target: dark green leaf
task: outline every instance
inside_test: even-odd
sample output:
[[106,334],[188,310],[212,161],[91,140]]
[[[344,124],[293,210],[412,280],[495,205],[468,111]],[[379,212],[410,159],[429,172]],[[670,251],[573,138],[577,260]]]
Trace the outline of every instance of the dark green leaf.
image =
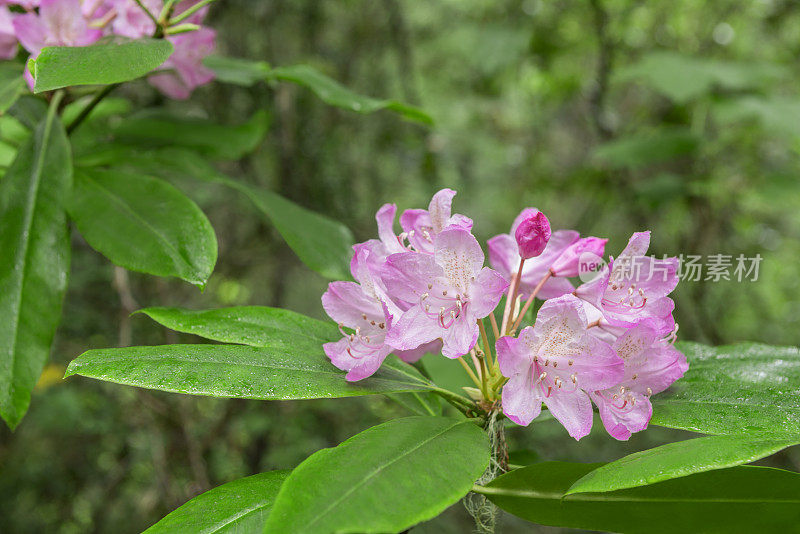
[[67,46],[63,47],[45,47],[34,61],[32,71],[35,81],[34,92],[38,93],[69,86],[114,84],[129,81],[143,76],[157,68],[169,57],[173,50],[172,44],[166,39],[139,39],[137,40],[107,44],[98,44],[82,47]]
[[240,534],[261,532],[281,485],[291,471],[283,470],[263,473],[236,480],[210,490],[192,499],[166,516],[157,523],[145,531],[145,534]]
[[585,493],[563,496],[572,484],[602,464],[578,464],[559,462],[548,462],[517,469],[497,478],[480,491],[505,511],[533,522],[545,525],[636,534],[673,534],[677,532],[695,532],[727,534],[734,532],[796,532],[800,517],[800,475],[778,469],[745,466],[696,474],[647,486],[604,493]]
[[5,62],[0,64],[0,114],[5,113],[16,101],[25,92],[26,88],[21,65],[14,63],[9,63]]
[[78,170],[68,209],[72,218],[88,243],[116,264],[132,270],[162,276],[175,276],[203,288],[213,269],[217,256],[217,244],[213,229],[203,213],[193,202],[172,186],[158,179],[126,172],[95,170]]
[[370,113],[384,109],[390,110],[398,113],[406,119],[426,124],[433,124],[433,119],[421,109],[393,100],[381,100],[360,95],[343,86],[336,81],[307,65],[296,65],[292,66],[273,68],[269,76],[278,80],[291,82],[308,88],[327,104],[334,106],[361,113]]
[[431,416],[438,416],[442,415],[442,406],[440,396],[434,393],[406,393],[390,394],[386,396],[406,408],[411,412],[418,415]]
[[213,158],[235,160],[254,150],[264,137],[269,124],[269,116],[265,110],[258,111],[251,119],[241,125],[231,126],[218,124],[208,120],[167,114],[158,110],[150,110],[130,117],[120,123],[114,132],[120,141],[150,148],[175,147],[185,147],[195,149]]
[[274,346],[258,347],[235,345],[172,345],[94,350],[88,351],[71,362],[65,376],[78,375],[129,385],[172,392],[220,397],[272,400],[331,398],[402,392],[431,390],[431,386],[399,362],[386,364],[373,377],[357,382],[345,382],[344,374],[333,366],[325,355],[319,341],[298,335],[294,346],[287,348],[279,340]]
[[662,128],[647,134],[639,134],[614,140],[598,146],[594,153],[595,158],[608,165],[615,168],[638,168],[674,159],[694,152],[698,146],[700,140],[687,129],[679,128]]
[[797,386],[800,382],[800,349],[793,347],[773,347],[759,344],[745,343],[714,348],[694,343],[684,342],[677,346],[686,355],[690,366],[684,377],[673,385],[669,391],[653,397],[653,424],[711,434],[727,434],[738,435],[746,433],[753,437],[773,435],[795,437],[800,435],[800,390]]
[[739,90],[760,87],[769,82],[785,77],[785,70],[780,67],[766,63],[751,63],[723,61],[706,58],[686,56],[670,51],[650,52],[634,65],[619,70],[615,76],[617,81],[627,81],[633,79],[641,80],[654,89],[678,103],[685,103],[708,93],[717,86],[729,90]]
[[0,414],[12,429],[20,422],[29,405],[31,392],[48,357],[53,336],[59,321],[69,268],[70,252],[66,218],[61,202],[68,194],[72,178],[72,166],[69,146],[64,129],[56,114],[57,98],[48,113],[38,126],[33,137],[20,148],[18,155],[0,183],[0,318]]
[[305,532],[319,534],[338,532],[398,532],[436,516],[465,495],[489,464],[488,438],[474,422],[438,417],[411,417],[396,420],[371,428],[353,437],[334,448],[319,451],[300,464],[286,480],[279,493],[265,527],[265,533]]
[[355,240],[349,229],[340,223],[302,207],[279,195],[267,190],[254,188],[232,181],[233,186],[242,192],[270,219],[289,246],[308,267],[329,279],[339,280],[351,278],[349,267],[352,254],[352,245]]
[[607,464],[589,473],[574,484],[567,493],[592,492],[603,492],[646,485],[696,473],[740,465],[760,459],[800,442],[800,438],[793,441],[762,440],[744,436],[709,436],[667,444],[651,449],[634,453],[618,460]]
[[248,87],[266,80],[270,71],[270,67],[268,63],[263,61],[255,61],[244,59],[219,56],[209,56],[203,59],[203,64],[208,68],[214,71],[216,79],[223,82]]
[[41,98],[28,95],[24,95],[17,100],[9,110],[9,114],[30,130],[35,129],[40,122],[44,119],[47,113],[48,107],[45,101]]

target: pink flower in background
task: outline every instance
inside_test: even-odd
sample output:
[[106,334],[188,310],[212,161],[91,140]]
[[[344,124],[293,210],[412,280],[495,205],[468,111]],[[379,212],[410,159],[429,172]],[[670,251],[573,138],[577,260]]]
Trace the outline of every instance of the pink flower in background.
[[592,425],[592,410],[589,392],[614,386],[623,378],[623,362],[610,346],[587,333],[588,324],[581,302],[571,294],[544,302],[539,312],[535,324],[522,330],[518,338],[502,337],[496,342],[497,358],[502,374],[509,379],[502,391],[503,412],[517,424],[527,425],[540,414],[542,402],[576,440],[589,433]]
[[669,333],[674,327],[672,316],[674,302],[666,296],[676,287],[678,280],[677,272],[678,258],[656,259],[645,255],[649,247],[650,231],[633,233],[625,250],[596,278],[575,290],[575,295],[591,304],[601,312],[603,324],[619,327],[632,327],[645,319],[652,318],[663,336]]
[[13,18],[13,25],[15,33],[21,45],[35,57],[44,46],[85,46],[97,41],[102,35],[102,30],[90,27],[82,12],[80,0],[41,0],[38,14],[34,13],[21,14]]
[[[334,365],[340,369],[347,371],[346,380],[357,381],[374,374],[392,350],[384,341],[394,315],[390,311],[390,303],[381,295],[374,282],[374,275],[369,259],[371,252],[368,243],[354,246],[355,253],[351,266],[352,275],[359,282],[331,282],[322,297],[322,304],[327,314],[339,324],[343,337],[340,341],[324,344],[323,349]],[[343,327],[351,329],[353,333],[344,332]]]
[[12,20],[13,16],[7,7],[0,7],[0,59],[12,59],[16,56],[18,49],[18,44]]
[[470,231],[474,222],[467,217],[459,214],[452,214],[452,200],[456,192],[450,189],[442,189],[434,195],[427,210],[419,209],[410,209],[403,212],[400,219],[401,226],[404,232],[401,237],[408,240],[411,247],[417,252],[434,253],[434,239],[441,232],[451,226],[456,226]]
[[478,334],[477,319],[485,317],[497,306],[507,285],[501,276],[491,269],[483,267],[484,255],[477,241],[468,230],[458,227],[452,227],[435,235],[433,255],[410,252],[395,254],[388,257],[381,276],[391,296],[411,305],[393,325],[386,339],[387,343],[399,350],[410,350],[440,338],[443,343],[442,353],[449,358],[455,358],[467,353],[475,344]]
[[609,434],[619,440],[628,440],[632,433],[644,430],[647,426],[652,415],[650,396],[664,390],[677,380],[682,377],[688,368],[688,363],[684,355],[673,347],[674,334],[668,338],[662,338],[657,329],[648,319],[622,334],[612,346],[624,362],[624,376],[619,383],[607,389],[590,392],[590,396],[599,409],[600,416]]
[[518,218],[520,220],[514,232],[514,236],[518,246],[518,253],[522,258],[527,259],[541,255],[545,248],[551,236],[551,230],[549,222],[546,216],[541,212],[534,208],[525,208]]
[[[519,292],[523,298],[527,298],[534,288],[548,272],[551,266],[568,247],[579,239],[579,233],[571,230],[559,230],[552,233],[544,249],[540,255],[526,260],[523,268]],[[510,234],[501,234],[489,239],[488,244],[490,263],[506,280],[510,282],[511,276],[517,274],[521,258],[518,245],[514,236],[520,223],[524,220],[528,212],[524,209],[517,217],[512,225]],[[542,299],[554,298],[571,293],[574,289],[573,285],[565,278],[552,277],[545,282],[538,295]]]
[[[154,35],[156,28],[155,24],[145,11],[133,0],[111,0],[109,4],[115,15],[111,23],[111,29],[114,34],[132,38],[138,38],[152,36]],[[157,17],[163,7],[163,0],[141,0],[144,7],[152,14]]]
[[574,277],[579,275],[579,265],[581,258],[584,254],[591,254],[599,258],[603,258],[605,245],[608,240],[595,237],[582,238],[571,244],[558,258],[550,268],[554,276],[563,277]]
[[215,49],[215,30],[203,27],[197,30],[169,37],[168,40],[174,44],[174,52],[161,67],[164,71],[151,75],[148,79],[150,83],[168,96],[175,99],[187,99],[194,89],[211,81],[214,77],[214,72],[204,66],[202,62],[205,57],[213,53]]

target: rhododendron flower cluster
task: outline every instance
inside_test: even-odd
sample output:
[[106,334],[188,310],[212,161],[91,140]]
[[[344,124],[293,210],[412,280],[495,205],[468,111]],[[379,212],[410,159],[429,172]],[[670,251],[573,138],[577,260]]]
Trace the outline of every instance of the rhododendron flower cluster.
[[[347,380],[360,380],[373,375],[391,352],[412,363],[429,351],[460,360],[479,389],[478,406],[487,411],[498,409],[519,425],[527,425],[541,413],[543,404],[576,440],[588,434],[592,426],[594,404],[607,431],[616,439],[624,440],[646,428],[652,414],[651,396],[667,388],[689,368],[685,357],[673,346],[678,328],[672,316],[674,303],[668,296],[677,284],[677,258],[655,259],[645,255],[649,247],[650,232],[634,233],[624,251],[583,283],[586,258],[602,262],[607,239],[583,237],[573,230],[551,230],[548,218],[534,208],[525,208],[512,224],[510,232],[493,237],[488,242],[490,268],[484,265],[485,256],[472,231],[472,219],[451,212],[455,191],[444,189],[435,194],[427,209],[406,210],[400,217],[401,233],[395,232],[396,205],[386,204],[376,214],[379,238],[355,245],[350,269],[356,282],[332,282],[322,298],[324,309],[340,326],[342,340],[323,346],[333,365],[347,372]],[[518,330],[536,299],[543,300],[533,324]],[[482,319],[489,317],[494,335],[496,360]],[[474,369],[465,362],[464,355],[471,359]]]
[[[156,22],[164,9],[164,0],[33,0],[0,0],[0,58],[13,59],[18,53],[18,42],[34,59],[46,46],[86,46],[108,38],[138,38],[155,36],[158,28]],[[193,89],[214,79],[214,73],[203,65],[202,60],[215,50],[215,31],[201,25],[209,8],[194,9],[200,0],[184,0],[176,3],[167,14],[181,19],[181,24],[197,25],[198,29],[186,25],[186,32],[163,36],[174,45],[174,52],[159,70],[149,76],[149,82],[169,97],[179,99],[188,98]],[[25,74],[29,87],[33,88],[33,79],[27,68]]]

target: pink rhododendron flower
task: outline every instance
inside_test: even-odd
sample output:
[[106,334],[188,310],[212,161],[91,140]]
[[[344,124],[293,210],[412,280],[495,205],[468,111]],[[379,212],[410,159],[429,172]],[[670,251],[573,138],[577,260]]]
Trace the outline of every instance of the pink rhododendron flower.
[[634,233],[623,251],[597,278],[581,286],[575,291],[575,295],[591,304],[601,312],[602,317],[601,324],[618,327],[633,327],[646,318],[654,319],[662,336],[668,334],[674,327],[672,316],[674,302],[666,296],[675,288],[678,282],[677,270],[678,266],[678,258],[656,259],[644,255],[649,247],[650,231]]
[[404,232],[400,237],[408,240],[410,246],[415,252],[434,253],[434,239],[441,232],[451,226],[456,226],[470,231],[474,222],[467,217],[459,214],[452,214],[452,200],[456,192],[450,189],[442,189],[434,195],[427,210],[419,209],[410,209],[403,212],[400,222]]
[[551,230],[549,222],[546,216],[541,212],[534,208],[527,208],[519,215],[520,220],[514,233],[518,248],[519,255],[526,260],[540,255],[544,250],[551,236]]
[[46,46],[85,46],[97,41],[102,35],[102,30],[90,27],[83,14],[80,0],[41,0],[38,14],[34,13],[27,13],[13,17],[13,27],[20,44],[34,56],[38,55],[41,49]]
[[[525,261],[520,282],[519,292],[522,297],[526,298],[547,273],[554,262],[570,245],[579,239],[579,233],[571,230],[559,230],[552,233],[546,246],[540,255]],[[489,257],[491,266],[495,269],[509,282],[518,271],[521,258],[516,240],[514,236],[519,225],[526,216],[527,211],[523,210],[513,223],[509,234],[501,234],[488,240]],[[537,297],[544,299],[553,298],[572,293],[574,286],[566,278],[552,277],[545,282]]]
[[502,337],[496,342],[497,358],[502,374],[509,378],[502,391],[503,413],[519,425],[527,425],[540,414],[542,402],[576,440],[589,433],[592,425],[592,407],[588,392],[609,388],[619,383],[624,374],[623,361],[609,345],[590,335],[587,331],[588,323],[581,302],[571,294],[544,302],[533,327],[527,327],[521,331],[518,338]]
[[203,59],[215,51],[215,30],[203,27],[197,30],[168,37],[169,41],[174,44],[174,52],[161,67],[165,71],[151,75],[148,79],[150,83],[168,96],[175,99],[187,99],[194,89],[214,79],[214,73],[202,64]]
[[[153,36],[156,29],[155,24],[151,18],[134,0],[110,0],[109,4],[115,15],[111,24],[111,29],[114,34],[134,38]],[[144,7],[152,14],[156,16],[160,13],[163,7],[163,0],[141,0]]]
[[390,295],[411,305],[393,325],[385,341],[397,350],[409,350],[441,338],[443,343],[442,353],[449,358],[455,358],[467,353],[476,343],[479,329],[476,321],[492,312],[499,302],[508,284],[497,272],[483,266],[484,256],[479,244],[469,231],[460,227],[451,227],[435,235],[433,255],[410,252],[393,254],[388,257],[382,275],[383,280]]
[[12,20],[13,16],[7,7],[0,7],[0,59],[12,59],[16,56],[18,49],[17,39]]
[[574,277],[579,275],[579,265],[581,258],[584,254],[591,254],[599,258],[603,258],[605,245],[608,240],[595,237],[582,238],[571,244],[559,257],[552,265],[551,270],[554,276],[565,277]]
[[684,355],[673,347],[674,334],[668,338],[662,338],[657,329],[648,319],[622,334],[612,346],[624,362],[624,376],[620,382],[612,387],[602,390],[590,392],[590,396],[599,409],[600,416],[609,434],[619,440],[628,440],[632,433],[644,430],[647,426],[652,415],[650,396],[666,389],[674,382],[683,376],[688,368],[688,363]]
[[[390,308],[390,304],[375,285],[374,276],[369,262],[370,248],[366,243],[354,247],[355,253],[351,267],[352,276],[359,282],[332,282],[322,297],[322,303],[326,312],[342,329],[343,338],[339,342],[328,343],[323,346],[326,354],[335,366],[347,372],[346,380],[356,381],[370,376],[376,372],[392,348],[383,342],[393,318]],[[351,328],[355,333],[344,332],[343,327]]]

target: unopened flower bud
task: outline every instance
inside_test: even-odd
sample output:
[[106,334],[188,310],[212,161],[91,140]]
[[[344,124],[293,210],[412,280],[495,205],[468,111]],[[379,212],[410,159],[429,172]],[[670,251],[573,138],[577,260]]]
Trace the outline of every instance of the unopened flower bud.
[[567,277],[579,276],[579,265],[581,260],[581,256],[590,254],[594,255],[598,258],[602,258],[607,239],[603,239],[594,237],[589,237],[580,239],[568,247],[558,258],[551,267],[551,271],[554,276]]
[[551,230],[549,222],[546,216],[541,212],[533,208],[528,208],[523,211],[521,219],[515,230],[515,238],[518,245],[519,253],[523,259],[527,259],[538,256],[543,252],[551,236]]

